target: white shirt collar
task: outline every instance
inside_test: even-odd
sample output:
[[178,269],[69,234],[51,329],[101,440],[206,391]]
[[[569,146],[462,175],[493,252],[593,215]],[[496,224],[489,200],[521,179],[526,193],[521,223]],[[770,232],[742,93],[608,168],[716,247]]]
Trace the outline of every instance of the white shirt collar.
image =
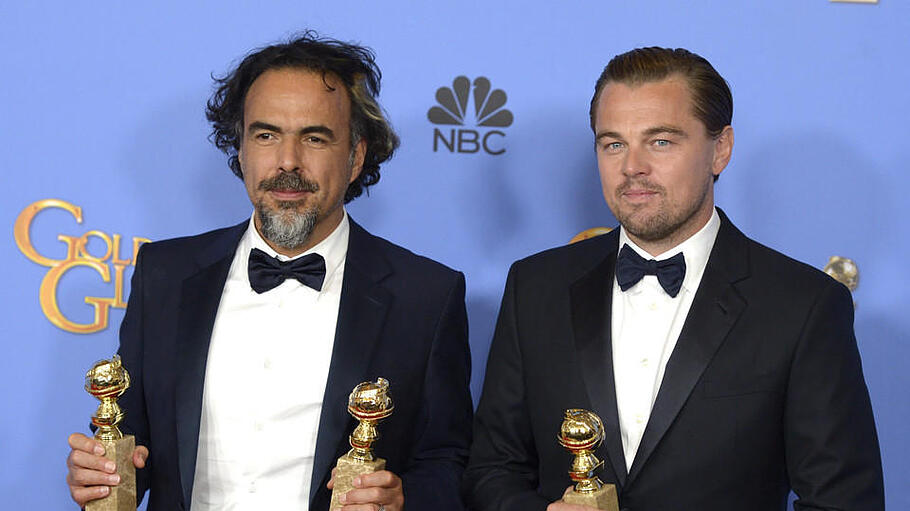
[[247,257],[253,248],[261,250],[270,256],[275,257],[282,261],[292,260],[311,253],[317,253],[325,258],[326,270],[325,282],[329,282],[336,270],[343,265],[347,252],[350,229],[349,217],[342,207],[343,217],[338,226],[323,240],[305,252],[294,257],[288,257],[278,253],[268,245],[256,228],[254,221],[255,212],[251,217],[249,225],[238,246],[238,252]]
[[720,218],[715,207],[711,217],[705,226],[696,233],[678,245],[654,257],[636,244],[630,239],[624,227],[620,227],[619,247],[626,243],[642,257],[648,260],[652,259],[661,260],[667,259],[681,252],[685,255],[686,271],[682,286],[689,291],[694,292],[697,288],[700,282],[720,227]]

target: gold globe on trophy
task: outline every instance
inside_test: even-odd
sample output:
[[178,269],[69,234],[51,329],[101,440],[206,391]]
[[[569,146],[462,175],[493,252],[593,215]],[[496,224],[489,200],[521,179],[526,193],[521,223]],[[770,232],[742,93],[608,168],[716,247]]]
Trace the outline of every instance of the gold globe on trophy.
[[84,387],[87,392],[101,401],[92,419],[92,424],[97,428],[94,438],[103,444],[105,451],[105,457],[115,462],[120,481],[117,486],[111,487],[109,495],[101,499],[92,501],[86,504],[85,511],[134,511],[136,507],[136,490],[135,469],[131,458],[135,447],[135,438],[130,435],[123,435],[117,426],[125,416],[116,401],[130,386],[129,374],[122,365],[120,357],[115,355],[112,359],[97,361],[86,374]]
[[594,450],[602,443],[604,436],[604,428],[601,419],[595,413],[582,409],[567,409],[558,436],[559,443],[575,456],[569,474],[572,481],[576,483],[573,490],[565,494],[562,500],[569,504],[581,505],[603,510],[618,511],[618,501],[615,485],[606,485],[597,477],[596,472],[604,463],[594,455]]
[[374,382],[364,382],[357,385],[349,395],[348,408],[349,413],[360,422],[348,439],[352,449],[337,460],[330,510],[340,507],[339,497],[352,489],[354,478],[359,475],[385,470],[385,459],[374,457],[371,444],[380,437],[376,424],[391,415],[394,408],[389,391],[389,382],[383,378],[379,378]]
[[[851,259],[839,256],[831,256],[828,262],[822,270],[833,278],[847,287],[852,293],[857,289],[859,282],[859,272],[857,264]],[[857,305],[854,300],[854,307]]]

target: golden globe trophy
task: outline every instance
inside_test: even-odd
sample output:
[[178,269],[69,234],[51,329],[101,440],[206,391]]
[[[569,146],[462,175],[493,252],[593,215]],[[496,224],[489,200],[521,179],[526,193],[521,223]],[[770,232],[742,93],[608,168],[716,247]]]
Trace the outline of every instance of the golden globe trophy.
[[[833,278],[847,287],[851,292],[855,292],[859,284],[859,272],[857,264],[851,259],[838,256],[831,256],[828,262],[822,270]],[[854,300],[854,307],[856,307],[856,303]]]
[[105,451],[105,457],[115,462],[120,480],[119,484],[110,488],[109,496],[89,502],[85,507],[86,511],[136,511],[136,488],[135,469],[131,458],[135,447],[135,438],[130,435],[123,435],[117,426],[125,416],[116,401],[130,385],[129,373],[123,368],[120,357],[116,355],[110,360],[97,361],[86,374],[84,387],[87,392],[101,401],[92,419],[92,424],[97,428],[94,438],[103,444]]
[[359,475],[385,470],[385,460],[373,456],[371,444],[380,437],[376,426],[377,422],[391,415],[394,408],[389,391],[389,382],[381,377],[374,382],[364,382],[357,385],[349,395],[348,410],[350,414],[360,421],[349,438],[351,450],[337,460],[330,509],[334,510],[342,505],[337,501],[340,496],[353,489],[353,479]]
[[559,444],[575,455],[569,474],[572,480],[576,483],[574,489],[563,496],[563,503],[586,506],[602,510],[619,511],[615,485],[606,485],[597,477],[596,472],[604,463],[594,455],[594,450],[602,443],[604,436],[604,429],[601,419],[594,413],[581,409],[567,409],[558,436]]

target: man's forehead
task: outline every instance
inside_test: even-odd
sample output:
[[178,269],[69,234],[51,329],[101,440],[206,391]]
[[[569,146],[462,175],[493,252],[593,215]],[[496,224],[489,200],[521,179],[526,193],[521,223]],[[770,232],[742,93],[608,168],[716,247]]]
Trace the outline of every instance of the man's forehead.
[[[345,114],[350,113],[350,100],[342,80],[332,73],[304,68],[287,67],[266,70],[255,79],[249,88],[244,99],[244,118],[251,110],[274,109],[288,103],[295,105],[306,105],[314,109],[336,110]],[[245,124],[253,120],[245,118]]]
[[620,81],[610,81],[605,84],[596,105],[597,125],[608,122],[611,114],[624,115],[631,112],[637,117],[646,118],[656,116],[662,117],[695,116],[693,96],[686,79],[678,75],[671,75],[662,79],[632,82]]

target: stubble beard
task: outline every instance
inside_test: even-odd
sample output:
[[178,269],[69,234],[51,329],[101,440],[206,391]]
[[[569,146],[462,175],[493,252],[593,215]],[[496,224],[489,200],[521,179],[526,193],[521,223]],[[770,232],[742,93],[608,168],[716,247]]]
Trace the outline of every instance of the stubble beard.
[[[277,201],[275,208],[268,206],[262,197],[255,206],[257,216],[260,222],[260,233],[265,239],[278,246],[288,249],[295,249],[304,245],[312,233],[320,217],[320,212],[318,206],[312,206],[300,209],[303,201]],[[303,179],[295,172],[288,172],[264,181],[259,184],[258,188],[263,191],[274,190],[288,190],[314,192],[318,191],[319,187],[316,183]]]
[[[677,239],[694,233],[683,233],[687,225],[702,207],[707,199],[708,191],[707,185],[697,200],[674,211],[674,206],[667,203],[667,196],[666,191],[663,187],[650,183],[635,183],[636,187],[644,187],[649,190],[657,192],[661,200],[655,212],[649,214],[643,207],[633,206],[626,208],[618,208],[614,213],[618,221],[632,237],[650,243],[668,241],[675,245],[685,240]],[[621,203],[623,192],[633,185],[628,181],[616,191],[617,202]]]

